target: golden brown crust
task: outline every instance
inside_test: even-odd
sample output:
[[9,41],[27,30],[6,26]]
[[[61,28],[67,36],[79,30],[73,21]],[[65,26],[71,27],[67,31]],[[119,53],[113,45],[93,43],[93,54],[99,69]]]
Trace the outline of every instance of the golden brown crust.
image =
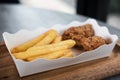
[[97,48],[102,45],[105,44],[105,41],[102,37],[98,36],[91,36],[93,37],[83,38],[81,41],[81,45],[82,45],[84,49],[88,51],[88,50],[92,50]]
[[111,39],[108,39],[106,40],[99,36],[95,36],[94,33],[94,31],[91,24],[87,24],[80,26],[72,27],[66,30],[62,35],[62,39],[64,40],[68,39],[72,39],[75,40],[76,44],[76,46],[81,47],[85,48],[83,49],[87,51],[95,49],[104,44],[108,44],[111,43]]
[[66,30],[62,35],[62,40],[72,39],[75,40],[77,46],[81,47],[81,39],[85,37],[89,37],[94,35],[94,30],[92,29],[92,25],[91,24],[87,24],[85,25],[74,27],[72,27]]

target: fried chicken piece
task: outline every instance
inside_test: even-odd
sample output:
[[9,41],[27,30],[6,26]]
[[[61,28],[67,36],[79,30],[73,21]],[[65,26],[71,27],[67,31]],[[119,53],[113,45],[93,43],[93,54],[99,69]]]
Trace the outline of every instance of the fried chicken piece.
[[89,51],[95,49],[104,44],[105,44],[105,39],[101,38],[103,37],[97,36],[94,36],[86,38],[85,37],[81,40],[81,44],[86,51]]
[[81,39],[85,37],[90,37],[94,35],[94,30],[92,29],[92,25],[91,24],[87,24],[85,25],[74,27],[72,27],[66,30],[62,35],[62,40],[72,39],[75,40],[77,46],[81,47]]
[[72,39],[76,41],[76,44],[80,46],[81,44],[80,45],[80,41],[85,35],[85,33],[81,28],[77,27],[72,27],[70,28],[64,32],[62,36],[62,40]]
[[85,25],[84,25],[81,27],[85,34],[85,38],[86,37],[94,36],[94,31],[91,24],[87,24]]

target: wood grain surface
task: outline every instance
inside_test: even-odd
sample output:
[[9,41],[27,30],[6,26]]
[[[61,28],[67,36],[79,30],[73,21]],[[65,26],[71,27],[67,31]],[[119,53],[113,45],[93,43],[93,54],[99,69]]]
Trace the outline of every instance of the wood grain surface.
[[4,43],[2,42],[0,42],[0,80],[99,80],[113,75],[120,74],[120,42],[118,42],[110,56],[111,57],[108,57],[104,58],[91,61],[83,63],[70,66],[69,66],[62,68],[57,69],[44,72],[28,76],[21,78],[20,78],[13,61],[12,60],[6,47]]

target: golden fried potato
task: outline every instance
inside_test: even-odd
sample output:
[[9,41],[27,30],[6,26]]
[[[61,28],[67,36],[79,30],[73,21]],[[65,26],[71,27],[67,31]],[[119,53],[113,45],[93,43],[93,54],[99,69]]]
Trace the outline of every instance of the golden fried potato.
[[35,46],[44,45],[49,43],[53,41],[57,35],[57,32],[54,30],[48,30],[48,31],[42,34],[34,39],[24,43],[20,45],[15,47],[12,49],[11,50],[12,53],[15,53],[22,52],[35,45]]
[[53,42],[51,43],[57,43],[61,41],[62,39],[62,37],[61,36],[57,36]]
[[73,57],[73,54],[71,50],[70,49],[67,53],[60,57],[63,58],[68,58]]
[[74,40],[64,40],[66,41],[61,41],[61,42],[47,45],[41,46],[37,46],[29,48],[28,50],[24,52],[20,52],[16,54],[13,55],[18,59],[28,59],[26,58],[37,56],[42,55],[53,52],[59,50],[68,49],[72,47],[76,44]]
[[42,40],[38,42],[35,46],[40,46],[49,44],[55,39],[58,34],[56,30],[49,30],[47,34]]
[[44,38],[46,35],[46,34],[50,33],[48,32],[50,31],[46,32],[32,40],[26,42],[22,44],[11,49],[12,54],[13,53],[16,53],[24,51],[33,46]]
[[32,57],[26,59],[27,61],[31,61],[39,58],[51,59],[55,59],[59,58],[69,51],[68,49],[64,50],[61,50],[50,53],[43,55]]

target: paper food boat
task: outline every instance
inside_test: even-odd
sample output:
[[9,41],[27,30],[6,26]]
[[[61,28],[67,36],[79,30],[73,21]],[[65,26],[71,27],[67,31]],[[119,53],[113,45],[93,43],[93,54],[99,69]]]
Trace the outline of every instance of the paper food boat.
[[[20,76],[21,77],[37,73],[50,70],[71,65],[80,63],[96,59],[106,57],[110,55],[118,39],[119,38],[115,35],[110,34],[107,28],[103,26],[99,26],[95,20],[93,19],[88,19],[87,21],[83,22],[74,21],[71,23],[67,25],[63,25],[59,24],[52,26],[54,27],[48,28],[40,27],[40,28],[33,31],[25,30],[21,30],[13,34],[7,33],[9,32],[4,32],[3,35],[5,43],[8,49],[11,56],[12,57],[17,69]],[[50,29],[54,29],[58,31],[59,34],[62,34],[64,31],[65,30],[71,27],[71,26],[75,26],[87,24],[87,23],[92,24],[93,28],[95,32],[95,35],[102,36],[100,37],[106,38],[110,38],[112,41],[113,42],[107,45],[103,45],[96,49],[91,51],[84,52],[78,55],[75,54],[80,52],[79,51],[77,52],[75,51],[73,52],[75,56],[72,58],[61,58],[54,60],[49,60],[41,58],[39,59],[34,60],[30,62],[26,62],[18,59],[15,59],[15,58],[11,53],[10,49],[29,40],[30,40],[35,37],[36,37],[46,31]]]

